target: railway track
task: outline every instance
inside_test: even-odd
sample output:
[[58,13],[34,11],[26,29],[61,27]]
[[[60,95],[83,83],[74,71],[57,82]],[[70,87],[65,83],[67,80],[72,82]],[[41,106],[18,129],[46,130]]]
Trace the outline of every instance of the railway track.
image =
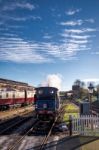
[[47,142],[49,135],[50,137],[51,131],[52,129],[54,124],[51,123],[46,121],[44,122],[43,120],[43,122],[39,120],[35,120],[33,124],[31,124],[31,125],[28,129],[24,131],[24,135],[20,137],[16,136],[13,136],[14,140],[7,149],[8,150],[14,150],[21,149],[19,147],[20,143],[24,140],[25,137],[33,133],[33,135],[35,131],[37,135],[39,133],[40,135],[42,131],[45,136],[44,135],[44,139],[42,136],[42,144],[39,146],[37,146],[39,150],[40,150],[44,149],[45,145]]
[[37,146],[39,150],[40,150],[44,149],[47,143],[48,139],[51,134],[53,126],[54,126],[55,122],[51,123],[52,122],[46,122],[48,121],[43,122],[39,120],[35,120],[34,123],[32,123],[30,127],[24,131],[24,132],[23,136],[19,137],[21,136],[15,136],[17,135],[13,136],[14,141],[11,143],[10,142],[10,146],[6,149],[9,150],[17,150],[18,149],[20,144],[24,139],[25,137],[33,133],[34,135],[34,133],[39,134],[37,133],[41,134],[41,132],[45,135],[43,139],[43,135],[42,137],[42,141],[40,146]]
[[[50,136],[52,134],[52,130],[54,126],[57,121],[58,118],[64,110],[62,109],[57,117],[54,122],[47,122],[47,121],[43,123],[42,121],[35,119],[35,120],[32,118],[28,118],[26,121],[26,123],[23,121],[23,122],[16,125],[14,126],[16,127],[11,127],[15,130],[11,130],[10,128],[3,132],[2,135],[4,135],[4,134],[9,132],[12,133],[8,136],[8,140],[6,140],[4,144],[5,144],[5,147],[8,147],[4,149],[9,150],[16,150],[20,149],[23,150],[24,148],[23,149],[21,148],[23,144],[21,144],[25,142],[23,141],[27,141],[27,138],[28,140],[30,136],[33,139],[38,138],[36,139],[41,140],[38,142],[42,144],[35,143],[35,147],[36,145],[40,145],[37,147],[39,147],[38,149],[40,150],[45,149],[46,146]],[[33,133],[36,133],[40,135],[41,134],[41,136],[34,136],[35,134]],[[0,148],[1,149],[2,149],[4,145],[2,144]],[[20,126],[22,125],[23,125],[23,127],[22,126],[20,130],[19,127]],[[29,125],[24,125],[22,124],[28,124]],[[43,135],[42,137],[41,131],[43,134]]]
[[45,136],[39,149],[40,150],[44,150],[46,148],[47,142],[52,132],[53,127],[54,127],[56,122],[58,118],[56,118],[54,122],[52,124],[49,130],[47,135]]
[[[34,119],[34,118],[30,116],[30,117],[25,118],[25,120],[22,120],[18,122],[17,123],[12,125],[14,127],[9,126],[11,127],[7,128],[4,130],[2,132],[3,138],[5,133],[8,134],[9,132],[9,136],[5,136],[5,140],[0,146],[0,150],[3,149],[10,150],[17,149],[17,146],[18,148],[20,143],[26,136],[27,135],[33,130],[33,128],[37,123],[37,119]],[[2,140],[2,137],[1,138]]]
[[64,106],[63,106],[58,115],[55,119],[54,122],[51,123],[49,127],[49,129],[47,133],[43,139],[41,145],[35,149],[39,150],[45,150],[48,143],[47,143],[50,136],[51,136],[52,132],[53,129],[59,118],[64,111]]
[[16,149],[17,150],[21,141],[30,133],[34,130],[34,127],[38,124],[38,120],[35,120],[35,121],[31,123],[29,127],[27,128],[22,132],[20,133],[24,135],[22,136],[16,136],[18,135],[13,136],[14,141],[11,143],[10,144],[10,145],[7,150],[15,150]]
[[91,112],[94,116],[95,115],[99,116],[99,108],[95,107],[97,106],[91,105]]
[[14,129],[11,128],[14,128],[18,126],[19,125],[20,125],[25,122],[29,120],[27,119],[31,119],[29,118],[33,117],[33,113],[31,112],[29,112],[27,113],[22,116],[23,115],[19,116],[21,115],[15,117],[11,119],[9,119],[0,123],[0,135],[5,134],[7,132],[12,132],[10,131]]
[[93,111],[96,111],[96,113],[99,113],[99,107],[95,106],[96,105],[91,105]]
[[9,123],[9,127],[8,124],[6,124],[0,128],[0,135],[7,135],[12,133],[13,132],[20,126],[31,119],[33,117],[29,116],[31,117],[20,118],[16,118],[14,121],[16,122],[12,123],[13,122]]

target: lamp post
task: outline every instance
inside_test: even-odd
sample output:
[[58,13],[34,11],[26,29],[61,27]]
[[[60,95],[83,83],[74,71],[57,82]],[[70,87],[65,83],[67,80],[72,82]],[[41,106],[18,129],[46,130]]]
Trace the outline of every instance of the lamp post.
[[97,87],[97,101],[99,101],[99,84]]
[[88,87],[89,91],[89,98],[90,108],[90,112],[92,108],[91,109],[92,99],[92,95],[94,87],[92,83],[90,83]]

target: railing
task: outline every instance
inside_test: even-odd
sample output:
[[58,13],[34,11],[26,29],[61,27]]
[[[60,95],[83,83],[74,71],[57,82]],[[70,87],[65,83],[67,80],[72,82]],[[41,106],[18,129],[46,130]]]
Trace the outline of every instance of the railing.
[[71,117],[71,124],[70,128],[71,126],[70,130],[73,130],[71,131],[72,135],[78,134],[88,136],[99,136],[99,115],[96,116],[92,115],[80,115],[82,116],[77,117],[79,118]]

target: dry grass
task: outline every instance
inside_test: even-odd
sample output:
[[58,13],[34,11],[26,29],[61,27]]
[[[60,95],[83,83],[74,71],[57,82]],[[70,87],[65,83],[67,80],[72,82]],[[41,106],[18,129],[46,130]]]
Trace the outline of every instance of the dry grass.
[[63,117],[63,121],[68,121],[69,120],[69,116],[71,116],[71,115],[75,117],[78,117],[79,113],[79,108],[75,105],[71,103],[70,103],[68,104],[67,104],[65,108],[65,112]]

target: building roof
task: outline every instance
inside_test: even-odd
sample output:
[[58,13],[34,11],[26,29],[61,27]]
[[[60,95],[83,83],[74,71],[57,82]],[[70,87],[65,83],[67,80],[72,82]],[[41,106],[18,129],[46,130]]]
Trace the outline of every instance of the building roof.
[[2,89],[4,88],[8,89],[19,90],[32,90],[35,88],[32,86],[28,85],[28,83],[21,82],[7,79],[0,78],[0,85]]

